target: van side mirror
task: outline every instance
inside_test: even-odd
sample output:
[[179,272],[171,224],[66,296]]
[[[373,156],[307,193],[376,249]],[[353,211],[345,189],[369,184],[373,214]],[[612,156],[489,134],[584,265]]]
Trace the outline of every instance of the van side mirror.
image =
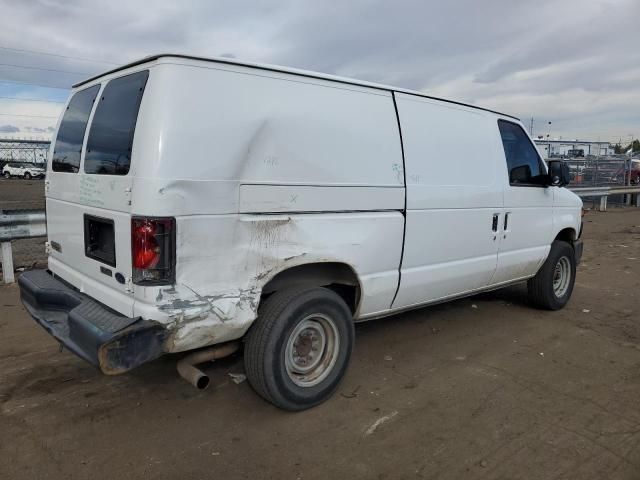
[[569,166],[564,162],[560,160],[548,160],[548,185],[561,187],[565,186],[569,184],[571,179],[570,176]]

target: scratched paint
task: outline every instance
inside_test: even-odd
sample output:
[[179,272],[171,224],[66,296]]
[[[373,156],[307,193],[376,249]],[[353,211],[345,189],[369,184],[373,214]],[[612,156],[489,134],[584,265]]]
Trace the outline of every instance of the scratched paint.
[[[363,272],[366,289],[377,294],[363,296],[362,312],[379,310],[390,305],[391,299],[384,294],[397,279],[397,266],[391,262],[399,262],[402,228],[402,216],[398,212],[326,214],[214,216],[178,219],[177,232],[178,256],[177,261],[176,284],[170,287],[145,287],[135,286],[136,314],[158,318],[170,331],[164,349],[169,352],[183,351],[241,338],[257,317],[263,287],[280,272],[300,265],[331,262],[346,264],[355,271]],[[377,260],[369,256],[360,246],[376,238]],[[366,272],[376,270],[382,264],[389,274],[367,277]]]

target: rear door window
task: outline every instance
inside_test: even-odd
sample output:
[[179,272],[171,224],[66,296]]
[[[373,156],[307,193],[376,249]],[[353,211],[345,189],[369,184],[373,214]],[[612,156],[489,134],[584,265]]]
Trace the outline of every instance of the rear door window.
[[129,171],[134,133],[140,104],[148,76],[148,71],[143,71],[111,80],[104,89],[93,118],[89,134],[85,156],[84,171],[89,174],[126,175]]
[[52,160],[52,171],[61,172],[77,173],[79,169],[82,146],[89,116],[95,99],[101,85],[96,85],[74,94],[69,103],[65,112],[57,134]]
[[523,129],[517,124],[499,119],[498,124],[504,149],[509,175],[509,181],[512,186],[540,186],[544,184],[544,172],[537,150],[527,136]]

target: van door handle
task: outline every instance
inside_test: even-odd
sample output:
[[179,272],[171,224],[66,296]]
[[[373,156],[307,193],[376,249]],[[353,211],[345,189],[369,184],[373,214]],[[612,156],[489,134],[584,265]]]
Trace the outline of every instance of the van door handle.
[[498,213],[494,213],[493,215],[492,224],[492,230],[493,232],[497,232],[498,227],[499,215]]
[[508,231],[508,223],[510,212],[506,212],[505,215],[503,225],[503,239],[506,239]]

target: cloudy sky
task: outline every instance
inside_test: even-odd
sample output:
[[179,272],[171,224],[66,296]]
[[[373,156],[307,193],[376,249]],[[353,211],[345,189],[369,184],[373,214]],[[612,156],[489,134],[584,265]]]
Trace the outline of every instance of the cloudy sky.
[[146,55],[162,52],[186,53],[204,56],[231,55],[239,59],[290,66],[394,85],[503,111],[520,117],[527,126],[534,117],[534,135],[570,138],[629,142],[630,134],[640,138],[640,0],[523,0],[323,1],[284,0],[276,2],[195,0],[191,2],[116,0],[0,0],[0,136],[46,137],[50,132],[69,92],[70,85],[89,76]]

